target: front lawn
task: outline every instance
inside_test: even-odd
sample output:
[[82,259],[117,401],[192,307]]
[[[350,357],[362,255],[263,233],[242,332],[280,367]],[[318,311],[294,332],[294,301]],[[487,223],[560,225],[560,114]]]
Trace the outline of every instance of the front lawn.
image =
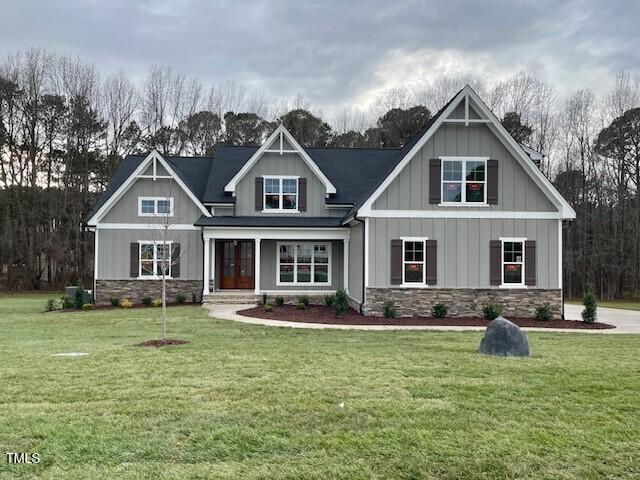
[[[631,335],[528,333],[534,357],[529,359],[503,359],[480,356],[476,351],[483,332],[366,332],[299,330],[254,326],[210,319],[200,307],[170,308],[170,337],[190,340],[189,344],[158,349],[132,346],[161,333],[159,309],[112,310],[40,314],[46,295],[0,295],[0,478],[242,478],[464,478],[583,479],[640,478],[640,337]],[[39,452],[43,462],[37,465],[10,465],[4,462],[6,451]],[[51,357],[61,352],[89,352],[87,357]]]

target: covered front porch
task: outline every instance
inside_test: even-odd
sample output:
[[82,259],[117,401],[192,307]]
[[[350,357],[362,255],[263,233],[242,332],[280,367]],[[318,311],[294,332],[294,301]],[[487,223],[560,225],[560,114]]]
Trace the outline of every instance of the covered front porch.
[[349,261],[349,242],[350,232],[348,228],[330,228],[234,227],[217,227],[203,227],[204,255],[203,295],[228,294],[279,295],[283,297],[297,295],[326,295],[340,288],[348,289]]

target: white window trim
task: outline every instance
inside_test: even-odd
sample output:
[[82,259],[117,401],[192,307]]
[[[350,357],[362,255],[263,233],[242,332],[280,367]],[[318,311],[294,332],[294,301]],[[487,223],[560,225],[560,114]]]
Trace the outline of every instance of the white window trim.
[[[525,243],[527,240],[527,238],[521,237],[502,237],[498,239],[501,241],[501,281],[500,288],[527,288],[525,281],[525,254]],[[504,256],[504,246],[505,242],[517,242],[522,243],[522,262],[506,262],[511,264],[513,263],[522,265],[522,274],[520,283],[504,283],[504,269],[505,265]]]
[[[164,242],[160,241],[145,241],[138,241],[138,280],[158,280],[162,279],[162,275],[158,275],[157,268],[158,263],[157,252],[157,246],[161,244],[168,245],[170,254],[169,269],[169,275],[164,276],[167,280],[172,278],[172,260],[173,246],[172,248],[173,241],[168,241]],[[154,245],[154,252],[153,263],[154,275],[142,275],[142,260],[141,255],[142,249],[142,245],[150,245],[148,244]]]
[[[428,237],[401,237],[402,243],[402,282],[400,287],[407,288],[427,288],[426,279],[426,242],[428,239]],[[405,259],[405,242],[423,242],[423,259],[422,263],[423,267],[422,272],[422,282],[407,282],[405,279],[405,264],[408,263],[420,263],[421,262],[407,261]]]
[[[149,197],[143,196],[138,198],[138,217],[174,217],[174,197]],[[170,204],[170,213],[158,213],[158,201],[162,200],[168,200]],[[142,210],[142,205],[143,201],[154,201],[154,213],[144,213]]]
[[[275,175],[263,175],[263,208],[262,213],[274,213],[278,214],[287,213],[300,213],[299,208],[299,176]],[[267,197],[266,186],[266,179],[274,179],[279,180],[280,189],[279,198],[279,208],[276,209],[266,208],[266,195]],[[283,180],[296,180],[296,209],[283,209],[283,199],[284,195],[283,188]]]
[[[441,192],[441,199],[440,206],[467,206],[471,207],[488,206],[487,199],[487,163],[489,157],[455,156],[441,156],[441,176],[440,180]],[[444,161],[462,161],[462,174],[461,181],[445,181],[448,183],[460,183],[461,185],[462,202],[444,202]],[[482,181],[467,182],[466,178],[466,166],[469,161],[484,162],[485,179]],[[466,183],[480,183],[484,184],[484,197],[483,202],[466,202]]]
[[[332,286],[332,246],[331,242],[321,241],[282,241],[280,242],[276,242],[276,256],[277,260],[276,271],[276,285],[279,286]],[[297,282],[297,267],[298,263],[297,258],[297,245],[301,245],[303,244],[312,245],[312,247],[316,245],[323,245],[327,247],[328,259],[328,270],[327,274],[328,280],[327,282],[315,282],[314,279],[315,262],[312,261],[311,266],[311,282]],[[280,257],[280,249],[281,245],[294,245],[295,248],[294,253],[294,282],[284,282],[280,281],[280,268],[281,264]]]

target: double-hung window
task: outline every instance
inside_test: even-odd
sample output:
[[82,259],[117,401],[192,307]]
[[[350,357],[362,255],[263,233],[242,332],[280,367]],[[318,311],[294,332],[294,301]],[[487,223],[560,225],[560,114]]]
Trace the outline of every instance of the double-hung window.
[[506,286],[524,286],[524,257],[525,253],[524,244],[524,239],[502,239],[502,284]]
[[271,176],[264,176],[264,211],[298,211],[298,177]]
[[165,242],[141,241],[139,244],[139,277],[144,278],[157,278],[162,276],[163,272],[166,277],[171,277],[171,242],[163,243]]
[[138,212],[139,216],[158,217],[169,216],[169,217],[173,216],[173,198],[165,197],[138,197]]
[[487,192],[486,185],[486,158],[474,157],[467,158],[463,157],[442,157],[442,204],[486,204],[487,200],[486,196]]
[[425,246],[426,238],[403,238],[403,284],[425,284]]
[[330,284],[331,280],[330,275],[331,249],[329,243],[278,243],[278,262],[277,285],[296,284]]

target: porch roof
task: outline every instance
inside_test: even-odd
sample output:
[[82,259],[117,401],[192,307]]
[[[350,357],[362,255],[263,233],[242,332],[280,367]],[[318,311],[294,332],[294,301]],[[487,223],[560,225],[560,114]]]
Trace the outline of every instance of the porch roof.
[[207,217],[203,215],[196,221],[195,226],[208,227],[256,227],[267,228],[271,227],[278,228],[289,227],[293,228],[300,227],[317,227],[322,228],[343,227],[341,217],[277,216],[219,216]]

